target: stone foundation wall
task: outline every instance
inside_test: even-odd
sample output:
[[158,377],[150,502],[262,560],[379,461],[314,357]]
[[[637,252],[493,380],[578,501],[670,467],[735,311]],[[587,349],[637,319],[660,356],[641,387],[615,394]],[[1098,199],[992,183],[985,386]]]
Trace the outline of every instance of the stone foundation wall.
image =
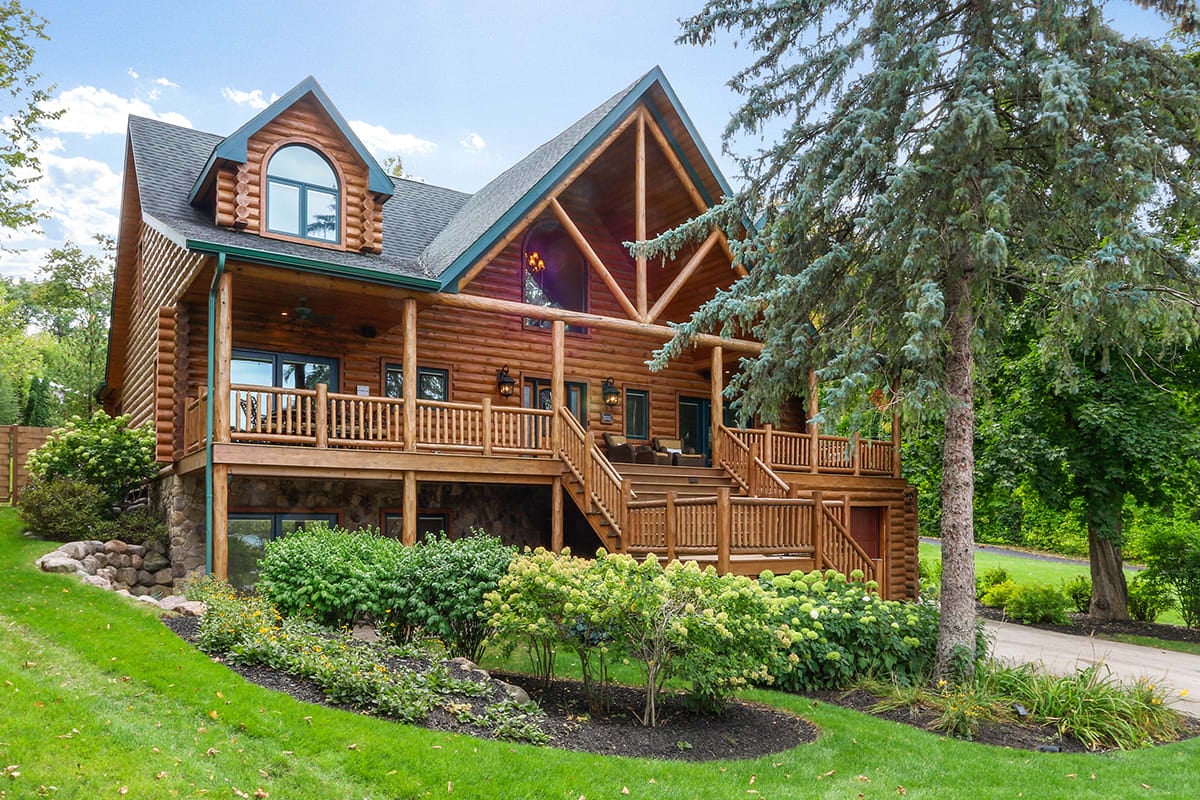
[[206,564],[205,503],[204,478],[201,474],[184,476],[168,475],[154,482],[151,486],[149,497],[152,507],[157,509],[167,524],[169,539],[168,552],[175,581],[204,574]]
[[[533,547],[549,545],[551,500],[549,487],[537,487],[483,484],[445,484],[423,483],[418,486],[418,506],[421,511],[449,513],[450,537],[466,536],[475,527],[499,537],[508,544]],[[351,529],[382,526],[384,511],[399,513],[403,503],[403,484],[399,481],[338,481],[234,477],[230,491],[229,509],[234,513],[255,511],[293,513],[309,511],[338,513],[340,526]]]
[[135,545],[116,540],[105,542],[88,540],[67,543],[36,561],[42,571],[73,573],[89,584],[110,590],[124,590],[134,596],[156,595],[165,597],[174,593],[174,577],[170,560],[165,555],[166,547],[160,544]]

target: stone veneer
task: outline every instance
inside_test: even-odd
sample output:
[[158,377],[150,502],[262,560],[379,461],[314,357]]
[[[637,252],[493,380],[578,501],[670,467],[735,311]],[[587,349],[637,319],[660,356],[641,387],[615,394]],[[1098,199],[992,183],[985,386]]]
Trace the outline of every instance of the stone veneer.
[[[549,486],[532,486],[425,482],[418,487],[418,508],[422,511],[449,513],[451,537],[467,535],[473,527],[498,536],[506,543],[524,547],[550,546],[551,499]],[[400,512],[403,502],[403,484],[399,481],[312,480],[245,477],[234,477],[230,487],[229,509],[232,513],[259,512],[338,512],[340,525],[350,529],[382,526],[384,511]],[[168,524],[171,571],[176,582],[204,572],[206,563],[204,479],[200,474],[184,476],[166,475],[152,485],[149,499]]]

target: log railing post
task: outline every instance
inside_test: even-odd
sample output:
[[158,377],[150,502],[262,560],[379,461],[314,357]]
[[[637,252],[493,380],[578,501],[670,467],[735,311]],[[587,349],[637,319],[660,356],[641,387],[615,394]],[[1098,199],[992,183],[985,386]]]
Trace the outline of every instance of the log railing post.
[[315,412],[315,440],[317,448],[327,448],[329,431],[328,416],[328,386],[324,383],[319,383],[315,386],[316,392],[315,401],[316,405]]
[[764,426],[763,448],[762,459],[767,465],[773,468],[775,467],[773,441],[773,425],[767,422]]
[[676,491],[667,491],[664,524],[666,559],[668,563],[676,559],[678,516],[676,502],[678,494]]
[[856,477],[861,475],[861,454],[860,435],[856,430],[850,438],[851,456],[851,464],[853,468],[853,473]]
[[[621,493],[620,508],[616,510],[614,515],[623,534],[628,523],[629,515],[629,511],[628,507],[633,497],[633,492],[631,479],[627,478],[622,478],[621,483]],[[618,538],[619,546],[619,551],[622,552],[627,549],[624,535]]]
[[759,496],[759,471],[757,467],[757,461],[760,457],[759,453],[760,451],[758,440],[752,440],[749,446],[749,450],[746,479],[749,487],[748,491],[750,496]]
[[717,571],[720,576],[730,573],[732,513],[731,495],[729,487],[719,487],[717,498],[717,529],[716,533],[717,555]]
[[824,497],[822,492],[816,490],[813,494],[813,551],[814,569],[819,570],[823,569],[825,536],[825,520]]
[[489,395],[484,395],[481,400],[482,410],[482,446],[484,455],[491,455],[493,451],[493,425],[491,399]]
[[560,411],[565,405],[564,363],[565,359],[565,323],[559,319],[552,323],[552,342],[551,401],[552,409],[551,434],[553,455],[557,457],[562,448],[566,433]]
[[723,400],[723,383],[724,379],[723,364],[723,347],[717,346],[712,348],[710,363],[710,423],[711,431],[710,440],[711,462],[712,466],[719,466],[721,462],[723,445],[721,432],[724,419]]

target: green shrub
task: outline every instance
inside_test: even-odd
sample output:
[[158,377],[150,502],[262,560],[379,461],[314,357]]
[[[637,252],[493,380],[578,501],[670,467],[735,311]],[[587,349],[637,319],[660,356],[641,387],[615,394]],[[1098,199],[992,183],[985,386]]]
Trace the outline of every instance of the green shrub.
[[1139,572],[1128,583],[1128,609],[1132,618],[1141,622],[1154,622],[1159,615],[1171,609],[1175,604],[1175,598],[1171,588],[1162,581],[1144,572]]
[[1193,523],[1160,527],[1147,533],[1143,541],[1147,554],[1148,574],[1154,579],[1171,588],[1186,625],[1190,627],[1200,626],[1200,525]]
[[1041,623],[1064,624],[1068,623],[1067,612],[1069,600],[1062,590],[1052,585],[1029,585],[1021,584],[1011,593],[1004,608],[1007,616],[1025,624]]
[[864,676],[879,675],[903,684],[921,680],[933,669],[939,617],[936,604],[883,601],[873,591],[873,585],[846,581],[845,577],[831,571],[824,574],[816,571],[806,574],[797,571],[777,577],[766,571],[759,580],[774,591],[779,601],[771,608],[782,646],[767,665],[776,685],[785,691],[800,692],[824,688],[845,688]]
[[105,540],[113,538],[114,526],[108,497],[101,489],[87,482],[71,477],[52,477],[33,480],[20,494],[21,516],[35,534],[46,539],[63,542],[82,540]]
[[137,488],[157,475],[158,466],[155,460],[155,435],[151,423],[131,429],[129,416],[108,417],[103,411],[97,411],[89,420],[74,418],[62,428],[55,429],[45,444],[30,454],[28,464],[29,473],[38,479],[73,478],[100,488],[106,495],[109,505],[120,505],[129,491]]
[[144,507],[134,510],[120,513],[113,522],[114,537],[127,543],[143,545],[152,543],[165,544],[169,541],[167,528],[160,514],[148,507]]
[[463,656],[477,662],[481,657],[491,628],[484,612],[484,597],[496,589],[500,580],[506,574],[516,549],[503,544],[500,539],[474,529],[470,536],[455,540],[448,539],[444,534],[431,536],[411,548],[381,576],[378,597],[378,621],[383,632],[398,641],[405,641],[416,629],[440,639],[452,655]]
[[1087,576],[1077,575],[1072,579],[1063,583],[1063,591],[1069,599],[1073,608],[1079,613],[1084,614],[1089,613],[1092,593],[1092,582]]
[[986,594],[988,590],[995,586],[1010,580],[1007,570],[1002,567],[993,567],[986,570],[976,578],[976,598],[980,599]]
[[267,544],[261,562],[257,589],[285,615],[309,617],[326,626],[349,626],[368,617],[378,617],[385,606],[380,606],[383,581],[396,571],[407,550],[399,540],[386,538],[371,530],[349,531],[320,522],[311,523],[301,530]]
[[1014,581],[1010,580],[1006,580],[990,587],[980,598],[980,602],[985,606],[992,608],[1004,608],[1012,595],[1018,587]]
[[918,565],[919,569],[919,583],[920,597],[936,601],[940,596],[943,562],[939,559],[919,559]]

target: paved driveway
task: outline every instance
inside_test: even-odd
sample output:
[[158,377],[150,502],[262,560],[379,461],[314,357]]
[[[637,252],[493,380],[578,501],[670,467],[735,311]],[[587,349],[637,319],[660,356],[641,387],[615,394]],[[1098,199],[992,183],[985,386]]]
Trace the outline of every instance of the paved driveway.
[[[1130,682],[1145,676],[1153,682],[1173,686],[1173,703],[1181,712],[1200,718],[1200,656],[1100,639],[1054,632],[1011,623],[985,621],[986,629],[993,638],[993,657],[1008,663],[1042,662],[1049,671],[1058,674],[1071,674],[1079,669],[1101,661],[1121,680]],[[1187,691],[1181,698],[1180,691]]]

